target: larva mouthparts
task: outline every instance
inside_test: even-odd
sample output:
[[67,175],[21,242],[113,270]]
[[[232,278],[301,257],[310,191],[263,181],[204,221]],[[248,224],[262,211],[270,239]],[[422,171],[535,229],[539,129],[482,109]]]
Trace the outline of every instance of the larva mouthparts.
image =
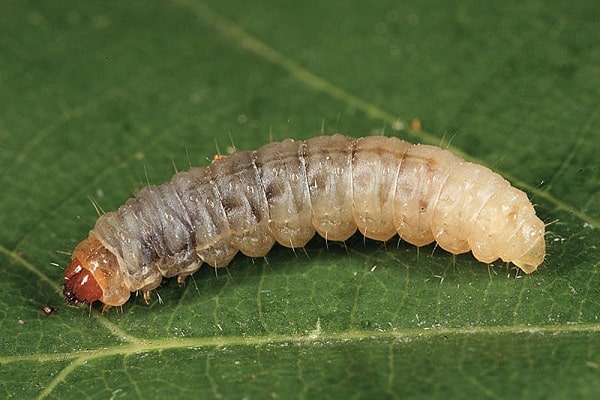
[[537,216],[525,193],[513,187],[499,175],[484,167],[468,162],[437,146],[413,145],[396,138],[377,136],[356,139],[337,134],[317,137],[304,141],[285,140],[268,144],[255,151],[242,151],[215,159],[211,165],[178,173],[166,184],[144,188],[116,211],[102,215],[87,238],[78,245],[64,274],[64,296],[69,303],[102,301],[106,307],[123,305],[134,291],[142,291],[146,299],[165,277],[177,276],[180,281],[200,268],[202,263],[224,268],[239,251],[251,257],[263,257],[276,242],[287,247],[302,247],[317,233],[328,240],[345,241],[358,230],[369,239],[385,241],[396,235],[415,246],[423,246],[436,241],[440,247],[454,254],[471,251],[478,261],[490,263],[497,259],[513,263],[527,273],[533,272],[543,262],[545,254],[544,224]]

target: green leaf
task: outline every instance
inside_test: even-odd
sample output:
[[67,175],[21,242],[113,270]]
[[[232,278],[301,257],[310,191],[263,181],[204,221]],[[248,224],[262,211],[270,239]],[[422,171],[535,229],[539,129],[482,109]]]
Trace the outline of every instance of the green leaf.
[[[0,262],[3,276],[0,286],[0,397],[7,398],[408,398],[592,398],[600,395],[600,177],[598,9],[594,2],[369,2],[266,2],[176,0],[172,2],[4,2],[0,16]],[[102,316],[99,307],[66,307],[61,296],[62,272],[75,245],[88,234],[97,217],[93,202],[106,211],[114,210],[143,185],[168,181],[174,170],[208,164],[215,154],[253,148],[288,137],[300,139],[339,131],[356,137],[382,133],[448,147],[470,160],[488,165],[528,193],[548,227],[546,263],[534,274],[525,277],[503,263],[481,264],[468,254],[455,257],[431,246],[419,249],[394,241],[383,244],[354,237],[344,245],[316,239],[303,251],[275,247],[266,260],[237,257],[226,271],[203,268],[180,289],[173,280],[161,286],[149,307],[138,297]],[[44,304],[57,308],[51,316],[39,311]],[[423,130],[409,130],[413,118],[421,121]]]

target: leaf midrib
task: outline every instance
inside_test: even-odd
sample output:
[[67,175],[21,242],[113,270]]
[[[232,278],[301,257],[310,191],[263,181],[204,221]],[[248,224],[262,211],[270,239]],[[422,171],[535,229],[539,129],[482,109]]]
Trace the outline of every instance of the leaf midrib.
[[[125,356],[142,353],[189,348],[219,348],[235,346],[246,346],[253,347],[274,344],[288,344],[305,345],[314,343],[334,345],[341,342],[368,340],[400,340],[404,342],[411,342],[443,336],[489,336],[522,334],[531,335],[549,335],[595,333],[600,333],[600,323],[581,323],[583,324],[544,325],[509,325],[499,326],[407,328],[384,331],[351,330],[340,332],[321,332],[304,335],[272,334],[261,336],[228,336],[208,337],[143,339],[132,336],[120,337],[127,343],[110,346],[104,346],[98,349],[59,353],[38,353],[25,355],[7,356],[0,357],[0,364],[31,361],[43,362],[58,361],[81,358],[88,360],[96,359],[118,355]],[[103,325],[113,325],[105,317],[99,316],[98,321],[104,320]]]

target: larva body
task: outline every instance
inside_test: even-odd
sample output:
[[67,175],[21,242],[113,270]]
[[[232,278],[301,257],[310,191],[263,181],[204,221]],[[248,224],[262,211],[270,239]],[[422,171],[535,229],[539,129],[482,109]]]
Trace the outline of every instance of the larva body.
[[177,173],[166,185],[145,187],[116,211],[102,215],[87,238],[76,247],[71,263],[65,272],[64,295],[70,303],[101,301],[108,307],[124,304],[132,292],[140,290],[147,294],[159,285],[163,277],[191,275],[204,263],[217,267],[225,267],[239,251],[251,257],[264,257],[276,241],[286,247],[302,247],[317,233],[328,240],[345,241],[358,230],[368,238],[385,241],[398,234],[401,239],[417,246],[423,246],[436,241],[440,247],[454,254],[471,251],[478,260],[489,263],[499,258],[513,263],[527,273],[533,272],[545,257],[544,226],[526,195],[488,168],[467,162],[447,151],[433,146],[410,144],[399,139],[379,136],[356,139],[337,134],[312,138],[307,141],[286,140],[268,144],[253,152],[241,151],[214,161],[210,166]]

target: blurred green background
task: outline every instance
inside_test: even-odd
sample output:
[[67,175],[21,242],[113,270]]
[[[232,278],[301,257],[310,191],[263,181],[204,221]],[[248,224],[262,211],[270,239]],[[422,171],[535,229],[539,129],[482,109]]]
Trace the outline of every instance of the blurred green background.
[[[599,162],[600,12],[596,2],[440,1],[399,2],[227,1],[178,0],[134,2],[5,1],[0,7],[0,264],[3,277],[0,283],[0,397],[5,398],[419,398],[592,398],[600,394],[600,185]],[[300,139],[336,132],[359,136],[385,133],[416,142],[447,146],[470,160],[488,165],[527,192],[547,226],[548,259],[536,273],[525,277],[503,263],[481,264],[468,255],[453,256],[431,246],[418,249],[405,244],[366,242],[358,235],[344,245],[315,240],[302,252],[275,247],[266,260],[237,257],[226,272],[203,268],[180,289],[173,280],[163,285],[149,307],[139,297],[103,316],[97,307],[66,308],[61,296],[62,272],[75,245],[88,234],[97,216],[92,200],[106,211],[114,210],[146,183],[163,183],[177,170],[208,164],[214,155],[237,149],[249,150],[288,137]],[[422,121],[423,131],[407,130],[413,118]],[[58,308],[50,317],[39,311],[44,304]]]

